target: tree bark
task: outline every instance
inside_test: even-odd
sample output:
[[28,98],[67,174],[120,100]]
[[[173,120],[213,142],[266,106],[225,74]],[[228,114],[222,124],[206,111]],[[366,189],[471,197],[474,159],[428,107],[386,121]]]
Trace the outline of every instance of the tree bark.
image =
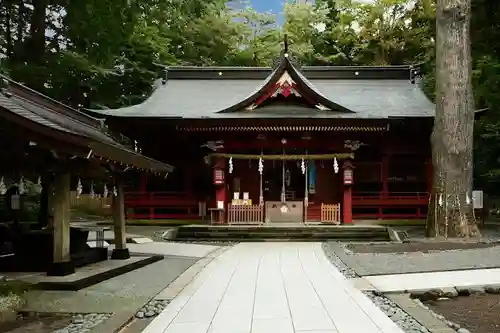
[[427,236],[462,237],[478,236],[479,232],[475,222],[472,203],[473,175],[473,131],[474,121],[471,79],[470,22],[471,0],[438,0],[436,18],[437,29],[436,36],[436,113],[433,131],[431,136],[433,169],[433,186],[429,204],[429,210],[427,222]]

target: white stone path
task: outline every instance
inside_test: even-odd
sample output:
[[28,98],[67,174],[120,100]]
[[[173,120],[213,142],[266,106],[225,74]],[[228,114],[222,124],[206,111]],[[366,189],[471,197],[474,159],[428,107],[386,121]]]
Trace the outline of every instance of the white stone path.
[[235,246],[222,254],[205,267],[200,273],[142,333],[395,333],[403,332],[367,298],[348,281],[344,277],[326,258],[319,243],[243,243]]
[[500,285],[500,268],[494,268],[492,269],[482,269],[436,272],[399,274],[389,275],[367,276],[362,278],[376,289],[383,292],[402,292],[406,290],[418,290],[435,288],[476,286],[493,285]]

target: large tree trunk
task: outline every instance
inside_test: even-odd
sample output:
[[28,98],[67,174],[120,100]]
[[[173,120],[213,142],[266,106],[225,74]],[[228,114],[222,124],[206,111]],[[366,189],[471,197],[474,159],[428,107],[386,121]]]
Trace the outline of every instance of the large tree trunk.
[[473,145],[473,128],[474,124],[473,101],[471,82],[470,20],[471,0],[437,0],[436,69],[436,114],[433,132],[431,137],[433,168],[433,187],[430,200],[427,224],[427,236],[466,237],[479,235],[474,216],[472,203]]

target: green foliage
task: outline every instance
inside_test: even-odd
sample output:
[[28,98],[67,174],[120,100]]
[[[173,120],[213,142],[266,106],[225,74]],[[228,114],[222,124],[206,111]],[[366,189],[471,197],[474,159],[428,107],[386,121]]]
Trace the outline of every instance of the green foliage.
[[[283,27],[277,26],[275,14],[257,12],[250,7],[247,0],[163,0],[53,1],[10,0],[0,2],[0,71],[57,99],[77,107],[92,107],[103,106],[113,108],[139,103],[149,95],[154,80],[163,74],[163,65],[189,65],[270,66],[281,52],[284,32],[289,36],[291,52],[305,65],[368,65],[421,64],[424,74],[423,87],[429,98],[434,98],[434,72],[435,0],[378,0],[367,4],[352,0],[316,0],[316,6],[285,4],[285,21]],[[493,0],[472,0],[472,47],[474,74],[473,82],[477,108],[489,108],[488,114],[477,123],[475,155],[476,182],[482,185],[500,181],[500,133],[499,92],[500,84],[500,29],[500,2]]]
[[32,285],[28,283],[18,280],[0,280],[0,296],[7,296],[12,294],[17,295],[21,295],[28,291],[32,289]]

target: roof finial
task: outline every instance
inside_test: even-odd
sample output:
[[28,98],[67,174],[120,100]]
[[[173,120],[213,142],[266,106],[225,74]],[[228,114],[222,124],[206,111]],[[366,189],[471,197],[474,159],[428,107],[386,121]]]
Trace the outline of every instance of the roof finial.
[[287,53],[288,53],[288,41],[287,34],[284,34],[284,52]]

